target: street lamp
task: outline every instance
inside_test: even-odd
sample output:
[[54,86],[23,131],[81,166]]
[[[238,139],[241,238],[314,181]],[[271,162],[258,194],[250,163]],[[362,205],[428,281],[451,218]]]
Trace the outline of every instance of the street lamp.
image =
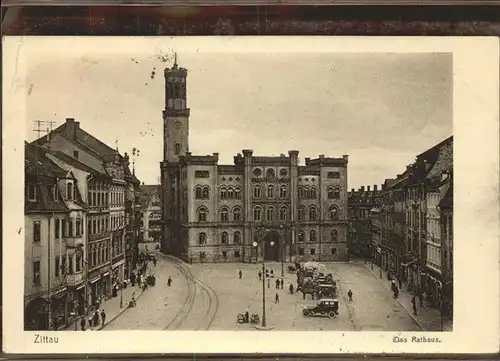
[[[262,305],[262,320],[261,327],[264,328],[267,326],[266,323],[266,313],[265,300],[266,302],[265,295],[265,282],[266,278],[265,267],[265,248],[263,245],[262,250],[262,288],[263,292]],[[252,244],[255,248],[256,249],[256,253],[258,253],[258,243],[254,241]],[[274,242],[272,240],[269,245],[274,246]]]
[[123,271],[121,272],[121,276],[120,293],[120,308],[123,308],[123,288],[124,284],[123,275]]
[[[280,250],[281,252],[281,276],[283,279],[284,275],[284,255],[285,239],[283,234],[280,240],[281,242]],[[283,232],[284,226],[284,225],[279,225],[280,228]]]

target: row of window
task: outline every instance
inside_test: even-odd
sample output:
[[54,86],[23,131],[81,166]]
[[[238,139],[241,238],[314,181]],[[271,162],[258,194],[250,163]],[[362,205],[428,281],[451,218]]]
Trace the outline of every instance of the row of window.
[[89,265],[89,269],[93,269],[105,263],[110,262],[110,243],[109,239],[104,241],[96,242],[89,244],[89,260],[88,258]]
[[[222,251],[222,258],[227,260],[230,256],[230,251]],[[305,255],[305,250],[302,246],[298,248],[298,253],[301,257]],[[238,260],[241,256],[240,250],[234,250],[234,258]],[[200,252],[199,255],[200,260],[205,260],[207,259],[206,252]],[[310,248],[309,251],[311,256],[313,256],[316,254],[315,249],[316,248]],[[337,252],[337,248],[331,248],[331,254],[336,256]]]
[[[270,222],[275,221],[276,210],[274,206],[268,206],[265,210],[265,218],[263,212],[263,207],[259,206],[255,206],[253,210],[253,221],[268,221]],[[198,222],[207,222],[208,210],[204,205],[197,209],[197,218]],[[308,216],[307,220],[312,221],[317,221],[319,218],[319,209],[313,205],[308,208]],[[289,211],[288,207],[284,206],[279,208],[278,216],[277,220],[282,221],[287,221],[289,218]],[[229,208],[225,207],[221,207],[219,220],[223,222],[227,222],[230,220],[229,213]],[[232,221],[239,221],[243,220],[241,208],[235,207],[232,211]],[[329,209],[330,220],[339,220],[339,209],[335,206],[331,206]],[[302,221],[306,220],[306,208],[302,206],[298,210],[298,221]]]
[[[230,244],[230,238],[228,232],[222,232],[220,235],[220,244],[226,245]],[[207,240],[207,236],[205,232],[201,232],[198,236],[198,245],[206,245]],[[312,243],[317,242],[317,234],[316,230],[311,230],[308,232],[309,238],[308,236],[308,241]],[[241,233],[237,230],[233,235],[233,244],[237,245],[241,245]],[[306,242],[306,234],[304,230],[299,230],[298,235],[298,243],[302,243]],[[333,229],[330,233],[330,242],[338,242],[338,231]]]
[[[83,232],[83,224],[80,218],[74,219],[70,218],[68,219],[64,219],[56,218],[54,221],[54,239],[61,239],[65,237],[80,237]],[[40,243],[42,238],[41,231],[41,221],[33,221],[33,243]]]
[[[220,199],[241,199],[241,191],[240,187],[230,187],[223,186],[219,190]],[[298,187],[298,197],[301,199],[317,199],[317,187]],[[203,186],[199,185],[195,187],[195,199],[210,199],[210,187],[207,185]],[[327,199],[340,199],[340,194],[341,190],[340,187],[331,186],[327,188]],[[263,186],[257,183],[253,188],[253,198],[258,199],[263,198]],[[265,197],[270,198],[275,198],[275,193],[276,185],[267,185],[265,188]],[[288,186],[282,184],[279,188],[279,198],[284,199],[288,198],[289,195],[288,190]]]

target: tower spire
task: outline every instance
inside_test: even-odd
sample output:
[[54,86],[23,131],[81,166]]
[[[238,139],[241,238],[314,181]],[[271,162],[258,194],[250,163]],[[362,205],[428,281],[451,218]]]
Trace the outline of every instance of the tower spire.
[[177,58],[177,54],[175,51],[174,56],[174,67],[177,68],[178,66]]

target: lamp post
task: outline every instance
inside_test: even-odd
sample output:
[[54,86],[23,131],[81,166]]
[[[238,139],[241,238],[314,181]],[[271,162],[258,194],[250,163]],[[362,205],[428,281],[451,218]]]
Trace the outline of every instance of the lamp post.
[[[280,252],[281,254],[281,276],[283,279],[284,275],[284,255],[285,239],[284,234],[281,238]],[[284,226],[285,225],[280,225],[280,230],[282,230],[283,232]]]
[[121,272],[121,276],[120,293],[120,308],[123,308],[123,287],[124,283],[123,276],[123,271]]
[[[260,243],[262,243],[262,287],[263,292],[262,301],[262,320],[261,327],[263,328],[267,327],[266,320],[266,309],[265,302],[266,304],[265,291],[265,283],[266,279],[265,266],[265,252],[264,241]],[[257,249],[258,243],[254,241],[252,244],[255,247],[256,251],[256,256],[258,259],[258,247]],[[272,240],[269,245],[274,246],[274,242]]]

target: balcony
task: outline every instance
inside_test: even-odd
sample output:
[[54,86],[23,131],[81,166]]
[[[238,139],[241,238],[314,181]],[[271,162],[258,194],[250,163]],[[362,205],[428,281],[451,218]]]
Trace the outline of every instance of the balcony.
[[88,236],[88,241],[91,242],[103,239],[108,238],[110,237],[110,233],[108,230],[107,232],[103,232],[95,234],[89,235]]
[[107,206],[93,206],[89,207],[89,213],[93,213],[91,214],[98,213],[102,213],[109,212],[109,206],[105,205]]
[[79,246],[80,245],[84,245],[84,240],[82,236],[73,237],[63,237],[63,240],[68,248],[75,248]]
[[66,282],[68,286],[77,286],[83,282],[84,281],[83,272],[80,272],[72,274],[67,274],[66,277]]

